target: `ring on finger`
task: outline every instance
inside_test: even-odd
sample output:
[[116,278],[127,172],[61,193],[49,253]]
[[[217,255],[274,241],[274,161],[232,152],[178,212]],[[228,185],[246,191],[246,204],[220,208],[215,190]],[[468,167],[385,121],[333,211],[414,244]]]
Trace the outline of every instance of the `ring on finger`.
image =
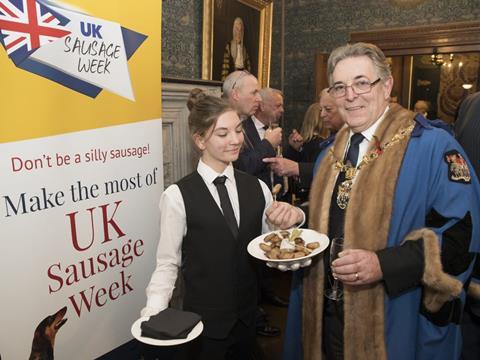
[[359,274],[357,271],[355,274],[355,281],[358,281],[359,279]]

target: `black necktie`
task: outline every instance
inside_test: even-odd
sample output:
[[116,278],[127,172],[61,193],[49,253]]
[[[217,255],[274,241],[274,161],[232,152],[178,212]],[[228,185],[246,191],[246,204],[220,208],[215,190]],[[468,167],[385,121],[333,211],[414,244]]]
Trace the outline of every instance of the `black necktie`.
[[351,138],[350,141],[350,145],[348,150],[344,161],[345,163],[350,162],[353,167],[357,165],[359,150],[359,144],[363,141],[364,137],[361,133],[354,133]]
[[263,128],[265,131],[270,127],[268,125],[264,125]]
[[[337,178],[331,200],[329,211],[329,220],[328,235],[330,239],[342,237],[344,236],[344,224],[345,210],[340,208],[337,203],[338,185],[345,181],[345,172],[340,172]],[[350,140],[350,145],[343,162],[346,164],[350,163],[354,168],[356,165],[358,160],[359,150],[359,145],[365,137],[360,133],[354,133]],[[325,273],[327,274],[326,283],[327,288],[330,288],[331,284],[333,284],[333,278],[330,266],[330,255],[328,249],[324,253],[324,259]],[[342,286],[340,282],[339,286]]]
[[[331,200],[329,220],[329,234],[330,238],[338,237],[343,235],[343,230],[345,210],[339,208],[337,203],[338,185],[345,181],[345,172],[340,172],[337,178]],[[364,137],[361,133],[356,133],[352,135],[350,141],[350,145],[345,157],[344,162],[346,164],[350,163],[354,168],[357,164],[359,151],[359,144],[363,141]]]
[[219,195],[222,211],[223,209],[223,214],[228,226],[233,234],[234,238],[238,238],[238,225],[234,213],[231,202],[229,198],[227,190],[225,184],[226,176],[218,176],[213,182],[217,189]]

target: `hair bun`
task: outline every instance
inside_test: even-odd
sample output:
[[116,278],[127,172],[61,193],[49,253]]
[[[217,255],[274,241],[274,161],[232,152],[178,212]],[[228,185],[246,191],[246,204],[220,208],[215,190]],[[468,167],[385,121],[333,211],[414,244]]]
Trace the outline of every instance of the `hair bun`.
[[202,89],[198,88],[193,88],[190,92],[189,97],[187,101],[187,108],[188,108],[190,112],[196,104],[201,100],[205,98],[208,95]]

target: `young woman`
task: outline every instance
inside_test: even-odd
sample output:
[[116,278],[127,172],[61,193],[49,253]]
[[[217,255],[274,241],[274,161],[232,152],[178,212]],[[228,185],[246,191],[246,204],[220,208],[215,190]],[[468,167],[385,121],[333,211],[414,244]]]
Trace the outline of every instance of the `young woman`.
[[[282,228],[288,228],[303,221],[303,212],[286,203],[274,202],[267,186],[257,178],[236,170],[231,165],[237,159],[243,143],[242,125],[238,116],[223,99],[193,92],[189,101],[189,127],[194,142],[201,154],[197,170],[166,189],[162,195],[160,202],[161,223],[159,243],[157,253],[157,265],[147,289],[147,305],[142,311],[142,316],[151,316],[168,307],[179,269],[184,281],[183,309],[201,314],[205,329],[198,340],[189,345],[188,359],[249,359],[255,340],[255,316],[257,289],[253,259],[247,252],[247,243],[263,232],[269,232],[272,225]],[[226,191],[222,197],[222,185],[218,185],[218,177],[223,177]],[[231,205],[230,210],[225,205],[226,193]]]

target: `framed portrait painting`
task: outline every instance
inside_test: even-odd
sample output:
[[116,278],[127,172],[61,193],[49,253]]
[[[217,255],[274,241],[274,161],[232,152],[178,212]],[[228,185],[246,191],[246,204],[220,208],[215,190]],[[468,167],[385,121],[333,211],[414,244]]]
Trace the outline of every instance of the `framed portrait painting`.
[[203,25],[202,79],[223,81],[228,74],[236,70],[246,70],[255,75],[258,79],[261,87],[268,87],[270,71],[272,20],[272,13],[273,5],[271,0],[204,0]]

